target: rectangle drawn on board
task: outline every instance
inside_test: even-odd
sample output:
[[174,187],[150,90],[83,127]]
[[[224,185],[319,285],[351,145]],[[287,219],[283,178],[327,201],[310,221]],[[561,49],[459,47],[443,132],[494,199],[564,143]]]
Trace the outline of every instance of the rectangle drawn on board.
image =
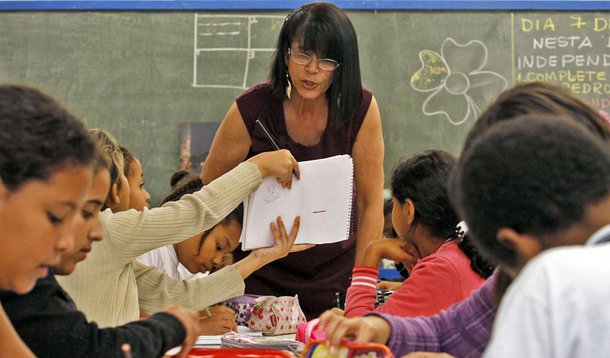
[[245,89],[267,78],[270,60],[275,50],[276,37],[283,23],[284,17],[271,15],[213,15],[195,14],[194,28],[193,87],[210,88],[228,88]]
[[348,155],[339,155],[323,159],[299,162],[300,180],[292,179],[292,189],[282,188],[275,178],[265,178],[257,190],[248,197],[244,203],[244,222],[240,241],[244,250],[250,250],[255,248],[272,246],[275,241],[269,226],[271,222],[276,223],[277,216],[281,216],[288,233],[292,230],[294,219],[298,216],[302,217],[296,243],[326,244],[345,240],[349,238],[353,188],[353,165],[352,158]]
[[180,124],[180,169],[187,169],[192,172],[198,174],[201,172],[202,166],[207,157],[216,132],[220,123],[186,122],[185,122]]

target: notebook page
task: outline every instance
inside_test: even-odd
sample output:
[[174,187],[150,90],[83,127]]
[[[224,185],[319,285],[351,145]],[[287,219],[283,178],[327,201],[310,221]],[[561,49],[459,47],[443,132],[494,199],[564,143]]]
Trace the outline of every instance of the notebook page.
[[249,196],[244,217],[244,223],[242,231],[242,249],[249,250],[256,248],[272,246],[274,241],[269,224],[276,221],[277,216],[281,216],[289,234],[296,216],[301,216],[301,224],[296,243],[309,243],[320,244],[338,242],[348,238],[351,212],[353,184],[353,165],[351,157],[347,155],[342,155],[316,160],[299,162],[301,180],[293,180],[292,189],[283,189],[274,178],[265,178],[259,188]]

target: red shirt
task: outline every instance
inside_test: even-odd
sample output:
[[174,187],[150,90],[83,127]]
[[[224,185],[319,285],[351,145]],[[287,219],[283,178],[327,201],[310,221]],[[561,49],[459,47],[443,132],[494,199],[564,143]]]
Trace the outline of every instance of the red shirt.
[[352,282],[347,292],[345,317],[356,317],[372,311],[406,317],[425,316],[433,315],[466,298],[474,290],[480,287],[485,280],[471,269],[469,260],[454,240],[441,245],[437,251],[419,261],[414,268],[399,290],[394,292],[387,301],[376,309],[374,307],[376,296],[376,289],[375,285],[378,274],[378,269],[364,266],[355,267],[353,271]]

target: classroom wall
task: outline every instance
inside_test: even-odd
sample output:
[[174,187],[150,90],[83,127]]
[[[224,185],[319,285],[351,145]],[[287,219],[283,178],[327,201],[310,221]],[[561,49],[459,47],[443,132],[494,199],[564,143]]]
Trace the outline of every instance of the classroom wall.
[[[220,122],[235,97],[248,87],[266,78],[270,55],[283,20],[288,11],[260,11],[254,11],[86,12],[31,11],[0,13],[0,82],[28,83],[42,88],[60,99],[91,126],[107,129],[140,158],[144,167],[146,184],[156,205],[168,191],[170,174],[179,167],[180,143],[180,125],[185,122]],[[458,154],[464,137],[480,111],[503,89],[520,80],[557,80],[601,109],[610,108],[610,85],[608,79],[610,60],[610,15],[606,12],[570,11],[389,11],[347,11],[358,33],[363,82],[376,96],[381,111],[386,148],[385,167],[387,181],[392,168],[400,158],[424,149],[439,148]]]

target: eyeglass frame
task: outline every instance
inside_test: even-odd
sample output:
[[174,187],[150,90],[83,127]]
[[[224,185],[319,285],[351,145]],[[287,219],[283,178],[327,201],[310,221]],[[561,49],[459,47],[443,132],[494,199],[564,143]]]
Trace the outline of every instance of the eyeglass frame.
[[[323,58],[319,59],[316,59],[316,64],[319,69],[330,72],[337,70],[341,65],[342,64],[333,59],[327,58]],[[294,54],[310,59],[305,63],[301,64],[295,61],[292,61],[296,64],[300,66],[306,66],[312,63],[313,59],[312,57],[306,54],[301,52],[298,52]],[[333,69],[326,69],[320,66],[320,61],[325,61],[334,63],[337,66]],[[288,48],[288,52],[287,54],[290,60],[291,57],[292,58],[291,48]]]

